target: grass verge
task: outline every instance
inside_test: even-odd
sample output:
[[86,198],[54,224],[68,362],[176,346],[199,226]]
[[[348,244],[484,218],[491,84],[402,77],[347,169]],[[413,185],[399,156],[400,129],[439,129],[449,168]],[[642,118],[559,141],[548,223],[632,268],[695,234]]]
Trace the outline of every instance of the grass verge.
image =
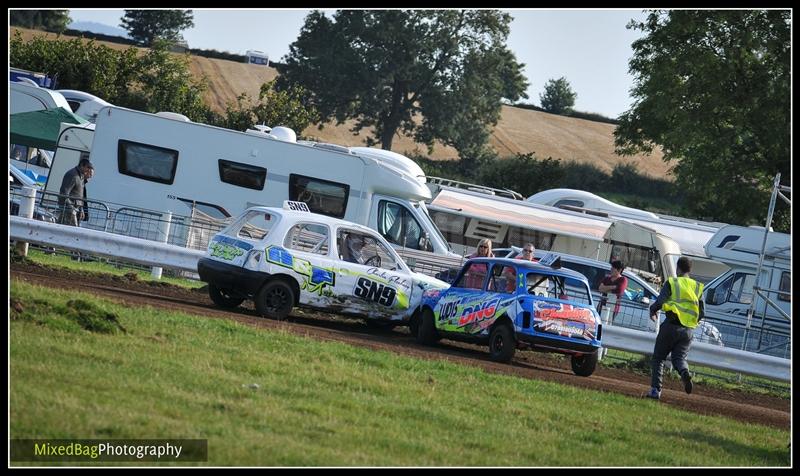
[[[788,431],[686,412],[650,401],[545,382],[498,375],[443,361],[428,361],[250,327],[227,321],[143,308],[123,307],[88,295],[12,282],[10,313],[10,438],[207,438],[210,465],[277,466],[789,466]],[[73,307],[90,314],[89,322],[106,322],[112,331],[100,332],[70,317]]]

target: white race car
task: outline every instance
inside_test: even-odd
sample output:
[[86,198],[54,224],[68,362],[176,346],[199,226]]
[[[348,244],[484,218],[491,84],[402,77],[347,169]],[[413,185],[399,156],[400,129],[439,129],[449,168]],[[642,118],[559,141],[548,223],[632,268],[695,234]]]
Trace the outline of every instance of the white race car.
[[247,299],[253,299],[260,315],[276,319],[285,319],[296,305],[360,317],[390,325],[407,323],[414,310],[418,308],[424,290],[448,288],[448,283],[411,271],[384,238],[371,229],[354,223],[309,212],[304,202],[285,202],[283,208],[251,207],[227,227],[214,236],[208,247],[207,255],[198,262],[198,271],[201,279],[209,284],[209,294],[215,304],[224,308],[234,308]]

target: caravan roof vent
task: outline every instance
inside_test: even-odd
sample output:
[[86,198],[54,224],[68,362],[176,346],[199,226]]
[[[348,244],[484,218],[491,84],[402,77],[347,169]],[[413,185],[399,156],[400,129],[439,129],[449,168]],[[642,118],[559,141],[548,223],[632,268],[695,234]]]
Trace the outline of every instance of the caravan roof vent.
[[294,131],[290,128],[282,126],[278,126],[271,129],[271,134],[275,139],[283,141],[288,142],[296,143],[296,135]]
[[273,129],[268,126],[262,124],[260,125],[253,125],[254,129],[247,129],[245,132],[252,135],[267,137],[270,137],[270,133]]
[[162,117],[175,120],[186,122],[191,122],[191,120],[186,116],[182,114],[178,113],[165,111],[161,111],[156,113],[156,115]]
[[336,144],[328,143],[315,143],[312,145],[316,148],[330,150],[347,154],[356,155],[347,147]]

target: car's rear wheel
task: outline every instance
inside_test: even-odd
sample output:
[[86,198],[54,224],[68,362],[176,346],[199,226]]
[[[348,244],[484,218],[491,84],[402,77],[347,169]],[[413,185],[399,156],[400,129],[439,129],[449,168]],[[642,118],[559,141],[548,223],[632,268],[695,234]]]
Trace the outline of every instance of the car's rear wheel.
[[592,375],[596,368],[600,350],[590,354],[572,355],[571,362],[572,370],[576,375],[586,377]]
[[418,343],[429,345],[434,343],[441,339],[435,325],[435,320],[433,312],[430,308],[426,308],[421,311],[419,326],[416,333],[416,339]]
[[209,284],[208,288],[210,299],[218,306],[222,308],[230,309],[238,307],[245,299],[231,293],[229,290],[219,288],[213,284]]
[[506,363],[511,361],[516,351],[516,344],[512,330],[507,324],[500,324],[492,329],[489,340],[490,359],[494,361]]
[[285,282],[280,280],[275,280],[269,282],[263,286],[256,296],[255,301],[256,308],[259,314],[266,317],[278,320],[283,320],[287,318],[293,307],[295,302],[294,290]]

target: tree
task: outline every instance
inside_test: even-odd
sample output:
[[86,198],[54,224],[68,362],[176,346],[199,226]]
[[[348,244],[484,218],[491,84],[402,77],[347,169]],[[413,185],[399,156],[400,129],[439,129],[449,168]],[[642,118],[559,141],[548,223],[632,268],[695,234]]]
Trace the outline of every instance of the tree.
[[127,30],[132,39],[148,46],[153,44],[156,39],[161,39],[173,42],[181,38],[180,33],[181,31],[194,26],[192,10],[125,10],[125,14],[121,20],[120,26]]
[[227,104],[225,118],[219,125],[226,128],[243,131],[257,124],[263,124],[271,126],[285,126],[291,128],[299,134],[312,123],[319,122],[319,116],[313,107],[306,107],[303,100],[306,94],[302,86],[297,86],[281,91],[276,91],[274,87],[275,80],[262,84],[260,89],[259,100],[256,104],[251,105],[247,93],[242,93],[235,104]]
[[[700,11],[676,10],[672,11],[652,11],[644,22],[631,22],[628,27],[644,31],[647,35],[633,43],[634,54],[629,63],[630,71],[636,76],[632,93],[635,101],[631,109],[624,113],[614,134],[617,151],[622,154],[650,153],[656,145],[662,148],[665,160],[676,163],[672,171],[683,194],[686,207],[697,215],[727,222],[745,224],[764,223],[773,177],[779,171],[785,179],[790,177],[791,61],[791,10],[750,10]],[[776,228],[789,230],[789,209],[781,204],[776,209]]]
[[402,132],[431,147],[437,139],[465,154],[482,155],[489,135],[488,127],[497,123],[503,98],[513,101],[525,96],[526,82],[521,72],[523,66],[504,45],[509,32],[510,15],[490,10],[379,10],[339,10],[330,19],[317,10],[308,15],[297,40],[290,45],[290,53],[284,57],[277,86],[281,90],[297,83],[310,92],[309,101],[326,121],[334,119],[340,124],[349,119],[356,119],[352,132],[357,133],[366,127],[374,127],[374,135],[367,139],[368,146],[378,143],[385,149],[390,149],[396,133]]
[[564,76],[556,80],[551,79],[545,84],[544,93],[540,95],[541,106],[545,111],[556,114],[564,114],[570,112],[574,106],[577,93],[573,92],[569,83]]
[[63,32],[71,21],[69,17],[69,10],[9,10],[9,19],[10,25],[28,28],[39,28],[48,31],[60,33]]

